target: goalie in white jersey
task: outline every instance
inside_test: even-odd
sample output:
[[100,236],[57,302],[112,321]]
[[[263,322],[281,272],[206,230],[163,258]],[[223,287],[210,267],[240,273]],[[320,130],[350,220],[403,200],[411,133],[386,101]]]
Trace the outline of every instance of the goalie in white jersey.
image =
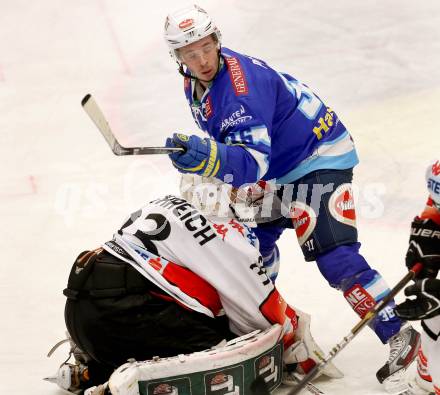
[[[312,362],[307,347],[317,347],[310,336],[308,315],[303,315],[298,330],[298,312],[286,303],[263,268],[262,259],[256,247],[257,239],[249,227],[232,218],[212,221],[184,199],[170,195],[152,201],[128,217],[111,241],[104,243],[101,248],[80,254],[71,270],[67,288],[63,291],[66,296],[65,320],[78,362],[74,365],[65,365],[52,381],[73,392],[107,381],[113,370],[131,358],[147,361],[155,356],[168,357],[207,349],[219,343],[253,331],[271,328],[273,324],[280,324],[285,363],[300,363],[304,368]],[[328,376],[341,377],[341,373],[332,367],[326,372]],[[308,337],[308,346],[298,339]]]

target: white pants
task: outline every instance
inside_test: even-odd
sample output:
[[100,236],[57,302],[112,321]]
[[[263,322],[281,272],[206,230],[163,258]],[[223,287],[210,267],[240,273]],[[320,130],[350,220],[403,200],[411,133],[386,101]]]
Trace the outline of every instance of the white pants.
[[428,369],[433,381],[433,384],[438,388],[440,388],[440,315],[439,315],[430,319],[424,320],[424,324],[437,338],[436,340],[431,337],[424,328],[421,335],[422,341],[422,345],[423,351],[427,358],[428,364]]

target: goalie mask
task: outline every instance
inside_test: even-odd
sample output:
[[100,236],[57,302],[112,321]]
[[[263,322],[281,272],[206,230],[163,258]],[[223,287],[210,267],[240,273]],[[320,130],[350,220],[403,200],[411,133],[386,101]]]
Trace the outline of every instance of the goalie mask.
[[426,172],[426,177],[427,187],[430,195],[436,207],[440,210],[440,160],[437,160],[429,166]]
[[230,185],[212,177],[205,177],[189,174],[182,174],[180,186],[181,196],[198,209],[205,215],[220,218],[234,218],[241,222],[245,223],[252,227],[259,223],[267,222],[281,217],[281,202],[276,195],[276,188],[267,182],[261,181],[255,184],[248,184],[236,189]]
[[182,174],[181,178],[180,187],[181,196],[205,215],[220,218],[227,218],[234,217],[229,205],[232,203],[233,187],[213,177],[205,177],[189,174]]

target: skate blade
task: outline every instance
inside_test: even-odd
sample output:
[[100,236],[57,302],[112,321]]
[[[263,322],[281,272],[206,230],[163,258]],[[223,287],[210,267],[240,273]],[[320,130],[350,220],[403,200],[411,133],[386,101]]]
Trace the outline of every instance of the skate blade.
[[409,393],[403,395],[435,395],[434,388],[432,385],[432,390],[429,390],[421,387],[418,383],[415,377],[413,376],[409,381],[408,379]]
[[52,383],[57,384],[57,376],[52,376],[50,377],[46,377],[42,379],[45,381],[47,381]]
[[411,395],[411,390],[407,382],[406,377],[406,369],[401,369],[385,379],[383,382],[383,385],[387,393],[393,395]]

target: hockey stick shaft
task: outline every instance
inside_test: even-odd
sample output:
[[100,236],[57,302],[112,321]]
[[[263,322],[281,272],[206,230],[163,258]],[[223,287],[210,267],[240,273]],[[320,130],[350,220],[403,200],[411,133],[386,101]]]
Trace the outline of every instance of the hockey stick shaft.
[[183,152],[185,148],[179,147],[123,147],[118,141],[114,135],[106,118],[93,97],[89,93],[82,99],[81,103],[82,107],[94,123],[103,136],[115,155],[121,156],[122,155],[169,154],[175,152]]
[[390,303],[395,296],[422,270],[423,266],[421,263],[416,263],[412,268],[390,291],[386,296],[371,309],[369,311],[351,330],[349,334],[343,338],[343,340],[333,347],[329,354],[307,374],[303,378],[294,389],[287,394],[289,395],[296,395],[307,386],[309,382],[315,378],[318,374],[342,349],[346,347],[361,330],[372,321],[383,308]]

